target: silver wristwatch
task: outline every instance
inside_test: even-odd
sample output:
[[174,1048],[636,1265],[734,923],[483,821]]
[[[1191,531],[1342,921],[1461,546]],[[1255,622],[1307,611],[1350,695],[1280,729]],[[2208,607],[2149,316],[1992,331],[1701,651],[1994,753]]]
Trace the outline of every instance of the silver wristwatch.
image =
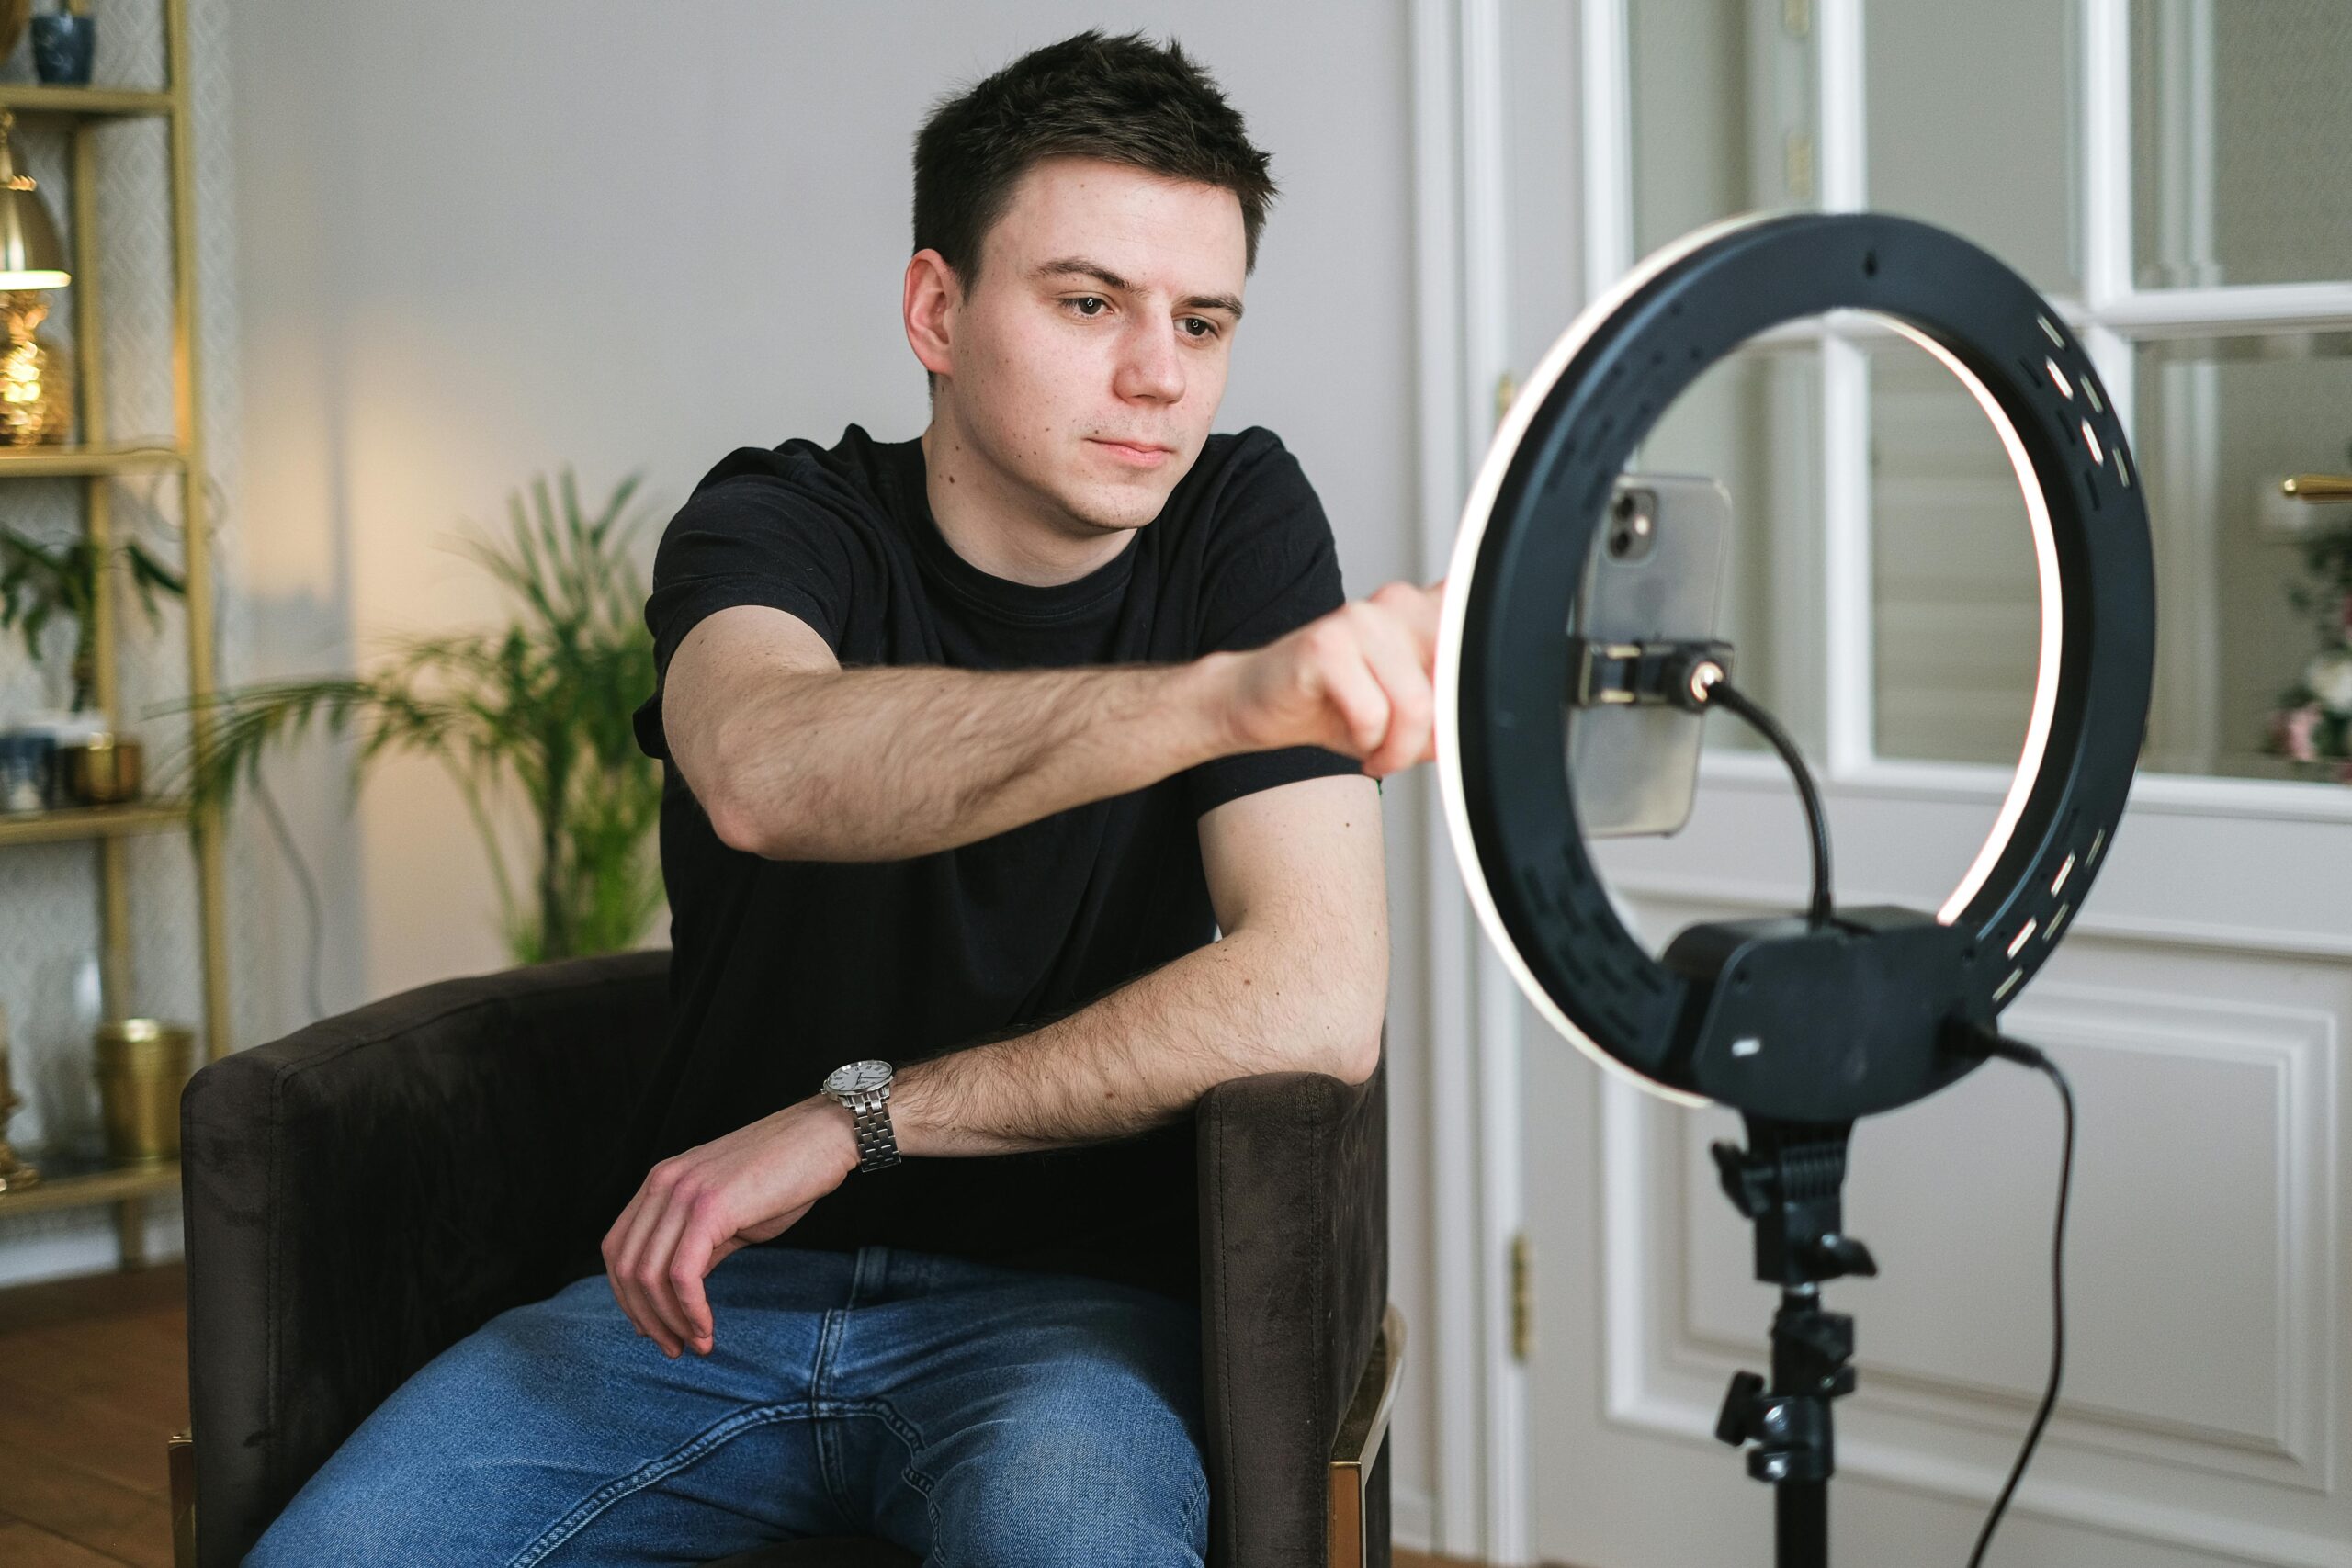
[[895,1072],[889,1063],[875,1060],[860,1060],[838,1067],[825,1078],[822,1089],[853,1113],[860,1171],[874,1171],[901,1163],[887,1107]]

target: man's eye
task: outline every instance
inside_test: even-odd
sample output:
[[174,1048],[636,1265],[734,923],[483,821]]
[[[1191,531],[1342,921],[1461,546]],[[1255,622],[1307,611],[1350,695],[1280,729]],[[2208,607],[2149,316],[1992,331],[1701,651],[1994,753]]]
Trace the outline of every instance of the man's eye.
[[1091,318],[1100,314],[1101,310],[1107,308],[1107,301],[1099,297],[1088,296],[1076,299],[1069,302],[1076,307],[1081,316]]
[[1182,326],[1187,334],[1196,339],[1215,336],[1217,329],[1215,322],[1203,318],[1193,317],[1183,319]]

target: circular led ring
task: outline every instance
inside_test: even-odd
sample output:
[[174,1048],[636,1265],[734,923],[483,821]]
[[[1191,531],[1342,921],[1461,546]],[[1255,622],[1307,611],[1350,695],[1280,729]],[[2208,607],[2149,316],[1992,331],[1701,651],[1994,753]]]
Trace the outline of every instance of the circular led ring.
[[[1650,258],[1570,324],[1503,420],[1465,505],[1444,596],[1436,672],[1440,785],[1456,858],[1478,919],[1532,1006],[1595,1060],[1671,1099],[1762,1109],[1761,1097],[1675,1058],[1669,1045],[1691,983],[1653,958],[1619,920],[1579,831],[1566,760],[1566,636],[1574,593],[1615,480],[1664,410],[1707,368],[1745,341],[1781,323],[1842,309],[1877,313],[1952,370],[1989,417],[2019,479],[2033,534],[2041,605],[2040,658],[2027,738],[2015,777],[1982,852],[1935,918],[1959,939],[1970,1005],[1989,1019],[2031,978],[2089,886],[2121,815],[2145,725],[2154,655],[2154,574],[2146,512],[2124,432],[2085,349],[2032,287],[1981,248],[1917,220],[1866,214],[1744,217],[1701,231]],[[1971,1064],[1922,1055],[1815,1109],[1822,1121],[1890,1109],[1940,1089]]]

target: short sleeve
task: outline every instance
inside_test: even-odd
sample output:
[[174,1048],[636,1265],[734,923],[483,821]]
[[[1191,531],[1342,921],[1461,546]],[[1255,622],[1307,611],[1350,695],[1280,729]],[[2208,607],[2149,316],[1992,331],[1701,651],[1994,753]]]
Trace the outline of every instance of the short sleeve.
[[[1197,655],[1261,648],[1346,604],[1334,538],[1321,503],[1294,456],[1268,432],[1253,429],[1239,437],[1232,479],[1221,491],[1204,561]],[[1360,761],[1323,748],[1295,747],[1216,758],[1181,774],[1194,817],[1249,794],[1308,778],[1363,773]]]
[[[667,757],[662,704],[668,665],[677,647],[698,622],[721,609],[741,604],[765,605],[789,613],[809,625],[838,654],[845,619],[854,593],[856,551],[844,521],[822,498],[803,494],[774,474],[728,477],[724,462],[671,520],[658,547],[644,615],[654,644],[655,690],[632,716],[639,750],[654,759]],[[773,462],[772,454],[749,450],[738,456]]]

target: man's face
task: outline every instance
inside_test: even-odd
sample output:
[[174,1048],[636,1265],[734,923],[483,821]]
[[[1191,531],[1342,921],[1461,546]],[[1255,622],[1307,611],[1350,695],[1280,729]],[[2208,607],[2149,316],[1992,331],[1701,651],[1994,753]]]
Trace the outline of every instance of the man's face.
[[938,384],[965,435],[1013,491],[1034,497],[1039,518],[1077,536],[1138,527],[1156,517],[1170,490],[1197,458],[1222,396],[1247,269],[1241,205],[1231,191],[1089,158],[1059,157],[1038,162],[1023,175],[1003,214],[984,236],[977,280],[952,308],[953,373]]

